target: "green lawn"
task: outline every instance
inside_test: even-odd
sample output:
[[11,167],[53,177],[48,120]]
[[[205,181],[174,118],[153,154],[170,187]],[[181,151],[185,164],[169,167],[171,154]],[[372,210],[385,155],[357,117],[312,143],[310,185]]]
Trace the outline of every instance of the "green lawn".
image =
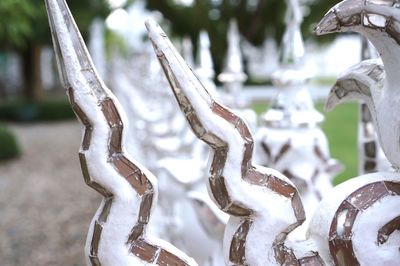
[[[339,160],[345,166],[345,170],[340,175],[335,178],[334,183],[336,185],[350,178],[358,176],[358,166],[357,143],[357,130],[358,108],[358,104],[345,104],[337,107],[332,111],[326,114],[323,108],[323,103],[317,103],[317,109],[325,115],[325,121],[322,127],[328,138],[331,152],[331,157]],[[266,110],[266,105],[261,103],[253,105],[253,109],[259,114]]]
[[326,119],[322,127],[328,138],[332,157],[337,159],[345,165],[345,169],[340,175],[335,178],[334,183],[336,185],[350,178],[358,176],[358,163],[357,140],[358,108],[358,104],[346,104],[336,107],[333,111],[326,113],[323,111],[322,104],[317,104],[317,108],[324,114]]

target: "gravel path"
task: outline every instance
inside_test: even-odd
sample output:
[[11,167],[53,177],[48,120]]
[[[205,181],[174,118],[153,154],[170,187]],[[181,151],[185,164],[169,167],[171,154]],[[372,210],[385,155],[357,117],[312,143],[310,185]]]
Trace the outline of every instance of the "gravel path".
[[81,128],[76,121],[47,124],[17,125],[9,125],[16,134],[23,151],[22,155],[19,159],[0,163],[0,266],[19,265],[85,265],[83,250],[88,226],[100,202],[100,198],[98,194],[84,183],[81,172],[77,153],[80,145],[81,135]]

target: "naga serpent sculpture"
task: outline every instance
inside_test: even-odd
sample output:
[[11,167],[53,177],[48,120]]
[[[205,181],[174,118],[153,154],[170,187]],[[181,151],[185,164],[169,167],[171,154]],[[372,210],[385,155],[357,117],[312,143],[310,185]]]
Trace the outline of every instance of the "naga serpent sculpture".
[[84,127],[84,134],[79,156],[85,181],[88,185],[101,194],[104,198],[90,225],[85,251],[87,255],[87,265],[197,265],[193,260],[171,245],[152,238],[146,234],[146,228],[157,199],[157,185],[155,177],[146,169],[129,157],[124,148],[124,127],[126,120],[123,110],[114,96],[99,77],[96,71],[89,54],[65,0],[45,0],[46,4],[53,40],[60,75],[74,111]]
[[[400,173],[383,172],[365,175],[350,180],[334,188],[330,194],[326,195],[311,219],[306,239],[299,241],[291,241],[291,232],[305,220],[304,210],[296,188],[285,176],[274,170],[252,165],[253,139],[247,126],[240,117],[214,100],[186,64],[160,27],[154,22],[149,20],[146,24],[153,46],[179,104],[196,136],[208,144],[213,149],[208,186],[210,195],[219,208],[230,215],[224,238],[224,252],[226,265],[398,265],[400,258],[400,236],[397,231],[400,227]],[[353,1],[360,4],[365,1]]]

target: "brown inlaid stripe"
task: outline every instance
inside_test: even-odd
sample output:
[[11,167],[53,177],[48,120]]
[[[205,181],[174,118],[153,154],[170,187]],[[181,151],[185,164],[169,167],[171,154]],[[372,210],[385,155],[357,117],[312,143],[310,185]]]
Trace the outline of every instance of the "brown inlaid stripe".
[[[294,225],[296,227],[301,224],[306,220],[306,214],[303,206],[302,201],[298,192],[296,191],[297,192],[293,195],[291,203],[294,211],[294,213],[298,222]],[[293,229],[294,231],[294,228]]]
[[365,103],[362,103],[361,106],[361,115],[362,121],[364,124],[369,123],[372,121],[372,117],[368,107]]
[[247,265],[246,260],[245,250],[246,246],[246,239],[250,229],[251,224],[253,223],[249,220],[247,219],[242,222],[237,230],[233,236],[230,247],[229,258],[231,263],[233,263],[236,265]]
[[211,165],[210,169],[210,173],[213,178],[217,178],[222,176],[223,175],[224,167],[226,162],[228,149],[226,148],[222,148],[214,150],[214,154]]
[[126,157],[121,154],[115,155],[110,158],[112,164],[119,174],[124,177],[140,196],[143,196],[150,189],[152,189],[152,186],[145,175],[141,171],[138,167],[128,160]]
[[[143,235],[145,226],[149,220],[153,199],[153,189],[152,185],[147,178],[144,173],[124,156],[122,154],[122,137],[123,125],[116,107],[111,98],[107,98],[101,103],[102,111],[110,128],[111,134],[109,140],[110,162],[116,169],[121,176],[125,177],[138,194],[142,197],[139,213],[138,222],[129,235],[128,240],[132,245],[131,251],[145,261],[150,262],[156,258],[152,251],[156,251],[160,254],[163,254],[160,265],[186,265],[180,258],[168,252],[164,251],[160,248],[156,248],[148,244],[144,241],[136,241]],[[83,175],[86,183],[105,197],[105,202],[98,219],[95,221],[90,249],[89,259],[92,265],[97,266],[101,266],[98,256],[98,250],[101,238],[102,228],[102,224],[106,222],[112,205],[113,195],[103,187],[97,183],[91,180],[85,155],[82,151],[79,155]],[[74,111],[85,127],[85,133],[82,145],[82,150],[88,150],[90,145],[92,133],[92,127],[87,116],[75,101],[72,89],[67,89],[71,102]],[[161,264],[164,260],[167,264]]]
[[206,133],[207,133],[205,129],[201,123],[196,113],[192,112],[188,114],[187,115],[187,119],[191,121],[190,126],[193,132],[195,133],[197,137],[201,139],[205,138]]
[[257,171],[252,167],[248,172],[246,176],[246,181],[250,183],[251,184],[261,186],[267,186],[270,175],[266,175]]
[[81,146],[82,152],[79,153],[79,157],[81,168],[82,173],[86,184],[91,187],[103,196],[105,199],[104,205],[100,213],[99,217],[97,221],[95,221],[89,254],[89,260],[93,266],[100,266],[101,264],[98,258],[98,250],[101,237],[102,227],[102,223],[106,222],[112,203],[112,194],[99,184],[91,179],[87,164],[86,158],[84,152],[88,150],[90,146],[92,134],[92,126],[89,119],[79,106],[75,101],[73,90],[70,86],[66,90],[69,97],[72,108],[78,118],[85,127],[84,135],[83,140]]
[[267,187],[271,189],[273,191],[283,196],[288,198],[292,198],[297,191],[295,187],[275,176],[271,175],[268,180],[267,185]]
[[269,160],[271,157],[271,151],[268,145],[265,140],[261,142],[261,146],[264,151],[266,154]]
[[[253,174],[256,172],[252,166],[253,140],[251,134],[246,125],[241,119],[224,107],[214,102],[211,108],[214,113],[228,121],[239,133],[244,141],[244,154],[242,162],[242,178],[248,182],[260,186],[265,186],[277,193],[291,199],[293,210],[297,220],[297,222],[289,226],[284,233],[288,234],[298,226],[305,220],[305,214],[304,209],[296,188],[290,184],[279,178],[271,175],[270,176],[259,174]],[[245,265],[245,257],[244,250],[247,233],[240,242],[238,239],[233,238],[231,244],[230,261],[236,265]],[[289,263],[284,265],[298,265],[299,262],[293,253],[278,254],[279,250],[276,256],[284,256],[286,261],[289,259]],[[275,162],[279,161],[291,148],[290,139],[281,149],[275,159]],[[237,216],[240,214],[232,211],[227,213]],[[242,209],[240,213],[246,214],[246,209]],[[276,241],[284,241],[284,239],[280,239]],[[282,247],[286,248],[282,243]],[[297,264],[290,264],[292,262]]]
[[101,109],[103,113],[110,128],[112,128],[118,126],[122,126],[122,122],[118,111],[112,99],[110,98],[105,98],[101,103]]
[[[329,233],[329,246],[331,255],[336,265],[359,265],[358,261],[354,253],[352,242],[352,231],[355,220],[359,213],[364,211],[383,198],[389,196],[400,195],[400,184],[395,182],[381,181],[365,185],[348,196],[341,204],[336,212],[332,221]],[[391,221],[386,225],[390,228],[397,223]],[[378,242],[381,236],[384,240],[384,234],[378,233]],[[388,228],[384,227],[383,231]],[[391,229],[388,229],[387,234]]]
[[336,11],[335,9],[335,14],[339,22],[339,23],[338,27],[340,28],[342,26],[347,26],[360,25],[362,20],[362,14],[355,14],[351,16],[347,17],[342,17],[337,15]]
[[79,154],[79,158],[81,167],[82,175],[83,173],[84,180],[87,185],[95,190],[99,193],[104,197],[112,197],[112,194],[99,184],[94,181],[90,178],[90,174],[88,169],[85,154],[80,152]]
[[246,217],[250,216],[255,213],[250,209],[243,204],[239,202],[232,202],[224,209],[222,210],[226,212],[227,213],[233,215],[237,217]]
[[390,194],[384,182],[376,182],[378,183],[373,183],[363,187],[363,188],[351,194],[351,196],[346,200],[358,209],[361,210],[365,210],[367,209],[373,204],[380,199]]
[[[182,89],[182,85],[170,67],[170,63],[163,52],[159,52],[158,57],[169,81],[178,102],[195,134],[212,148],[214,149],[214,157],[210,171],[209,186],[212,194],[220,209],[234,216],[241,217],[248,217],[254,214],[251,208],[244,206],[242,202],[233,202],[228,192],[226,178],[228,183],[230,177],[223,171],[226,166],[229,149],[228,144],[219,138],[212,132],[208,132],[197,115],[195,110]],[[289,183],[276,177],[260,173],[251,164],[254,145],[252,136],[247,126],[242,119],[226,108],[214,101],[208,106],[213,113],[229,123],[239,134],[243,141],[243,155],[241,169],[241,177],[245,182],[259,186],[263,186],[268,187],[275,192],[291,199],[294,212],[297,218],[296,222],[288,227],[284,233],[287,233],[299,225],[304,217],[304,211],[299,197],[296,188]],[[240,230],[233,237],[231,241],[230,264],[239,265],[245,265],[245,251],[246,239],[250,226],[249,217],[242,222]],[[282,157],[290,147],[285,147],[281,152]],[[152,42],[157,52],[158,50],[157,44]],[[282,234],[278,238],[282,243],[285,238],[279,238]],[[203,88],[195,88],[200,91]],[[294,261],[298,262],[294,256]]]
[[325,265],[325,264],[321,258],[317,253],[316,255],[302,258],[299,261],[299,265],[302,266],[321,266]]
[[110,212],[111,206],[113,201],[113,197],[109,197],[104,199],[104,205],[102,210],[98,218],[98,222],[102,224],[106,222],[109,214]]
[[245,176],[249,170],[250,169],[252,168],[252,160],[254,144],[252,140],[250,141],[245,143],[244,148],[243,160],[242,161],[241,170],[242,176]]
[[323,162],[327,162],[328,160],[328,159],[323,153],[320,146],[319,147],[318,143],[316,139],[314,142],[314,147],[313,149],[314,153],[317,157],[318,158]]
[[135,241],[133,241],[131,247],[130,252],[145,262],[151,263],[155,261],[156,260],[156,256],[159,251],[159,248],[147,243],[145,239],[139,239]]
[[94,229],[91,242],[90,252],[90,256],[96,258],[98,255],[98,251],[101,235],[101,233],[103,228],[101,224],[97,221],[95,221]]
[[[314,188],[316,188],[317,188],[316,183],[318,178],[320,174],[320,170],[317,168],[315,168],[314,172],[311,178],[311,182],[312,182]],[[319,202],[320,201],[323,199],[323,196],[320,191],[321,190],[315,189],[312,192],[315,194]],[[325,168],[325,171],[329,173],[330,171],[329,167],[330,169],[329,163],[327,168]],[[306,187],[308,186],[307,182],[306,184],[305,182]],[[328,162],[328,161],[329,160],[325,161]],[[295,184],[297,185],[296,182]]]
[[390,17],[386,25],[386,31],[389,35],[390,36],[400,45],[400,35],[398,31],[398,25],[395,25],[400,23],[397,21],[392,17]]
[[381,245],[385,243],[393,232],[397,230],[400,230],[400,216],[398,216],[387,223],[381,228],[378,230],[378,234],[377,241],[379,245]]
[[142,237],[144,233],[146,225],[149,221],[151,213],[151,209],[153,204],[154,190],[152,184],[143,172],[134,164],[125,157],[120,151],[122,151],[121,143],[123,126],[117,109],[113,101],[109,97],[102,104],[103,108],[103,112],[107,118],[111,130],[115,129],[112,133],[109,144],[110,154],[114,152],[120,152],[111,156],[111,162],[121,176],[123,176],[141,197],[141,202],[139,210],[139,215],[137,223],[132,229],[130,234],[128,237],[128,241],[131,245],[131,252],[144,261],[151,263],[155,262],[159,265],[183,265],[189,265],[177,256],[159,247],[154,246],[146,242]]
[[281,148],[276,156],[274,161],[275,163],[275,164],[280,161],[285,154],[291,149],[291,140],[289,139]]
[[384,182],[384,183],[386,187],[392,196],[393,195],[400,195],[400,183],[396,182]]
[[132,243],[131,247],[130,252],[145,262],[150,263],[155,265],[166,266],[188,266],[189,264],[177,256],[161,248],[148,243],[143,239],[138,239]]
[[367,173],[373,172],[376,171],[377,164],[375,160],[376,159],[370,160],[366,159],[364,162],[364,172]]
[[157,55],[163,69],[165,73],[172,88],[180,88],[177,90],[172,90],[178,102],[180,103],[179,106],[189,122],[189,125],[196,136],[206,142],[210,147],[215,148],[226,147],[226,143],[222,141],[215,135],[206,131],[205,127],[202,124],[193,107],[188,99],[182,91],[180,82],[176,78],[166,66],[164,62],[166,59],[164,54],[162,53]]
[[175,255],[163,249],[161,249],[158,255],[156,262],[157,265],[166,266],[186,266],[189,264]]
[[[352,205],[346,201],[344,201],[335,214],[334,218],[332,222],[329,234],[329,246],[331,255],[336,265],[359,265],[358,261],[355,256],[352,244],[352,228],[355,220],[358,214],[359,210]],[[342,225],[337,223],[341,221],[345,221]],[[344,219],[338,219],[344,216]],[[337,230],[339,226],[341,229]]]
[[137,223],[132,229],[129,236],[127,243],[132,243],[137,240],[141,237],[145,229],[146,225],[146,224],[141,223]]
[[369,158],[376,158],[376,151],[377,147],[376,146],[376,142],[374,141],[364,142],[364,147],[365,155]]
[[317,179],[318,175],[319,176],[320,171],[317,167],[314,171],[314,172],[311,178],[311,182],[314,184],[316,183]]
[[235,208],[232,206],[232,202],[229,196],[229,194],[227,190],[224,177],[220,176],[222,177],[215,178],[211,177],[209,179],[209,186],[216,202],[220,209],[229,213],[232,215],[238,215],[240,216],[245,215],[251,213],[246,208],[244,211],[242,207]]
[[299,266],[300,264],[292,250],[288,248],[283,244],[285,243],[281,243],[275,246],[274,247],[275,257],[278,263],[282,265]]
[[[101,185],[93,181],[89,173],[88,164],[94,162],[88,162],[85,156],[91,146],[93,129],[94,125],[99,125],[103,126],[104,122],[102,119],[93,121],[89,121],[90,113],[85,113],[83,104],[97,104],[102,113],[109,127],[108,149],[109,157],[104,159],[102,153],[95,159],[103,163],[108,163],[114,167],[120,175],[127,179],[133,188],[137,191],[141,191],[141,202],[138,221],[140,226],[132,229],[131,237],[134,232],[141,232],[140,235],[143,235],[145,225],[148,221],[153,200],[153,186],[144,174],[134,165],[125,158],[122,153],[122,140],[123,124],[117,107],[112,99],[107,97],[108,92],[94,70],[88,53],[82,38],[73,18],[65,1],[61,0],[57,4],[63,13],[60,19],[67,24],[59,27],[54,23],[55,12],[46,0],[46,6],[52,30],[54,45],[59,65],[59,70],[73,109],[76,115],[85,128],[81,149],[79,157],[85,182],[105,197],[103,206],[97,219],[94,223],[94,225],[90,248],[88,256],[91,264],[100,266],[100,261],[98,257],[98,252],[103,226],[109,215],[113,200],[113,194]],[[73,52],[77,54],[80,65],[80,73],[71,72],[67,74],[66,63],[63,61],[70,61],[69,59],[65,60],[59,42],[60,35],[65,34],[61,31],[67,27],[69,31],[65,38],[73,39]],[[164,251],[159,247],[154,247],[150,245],[145,245],[145,240],[144,243],[140,242],[138,246],[143,248],[138,255],[143,257],[156,249],[156,255],[151,256],[153,261],[159,258],[162,266],[165,261],[165,265],[187,265],[180,258],[168,252]],[[68,75],[82,75],[85,80],[90,91],[84,91],[78,96],[85,98],[85,102],[80,106],[75,97],[73,89],[70,85]],[[78,86],[77,91],[82,90]],[[100,161],[107,158],[107,161]],[[107,98],[99,100],[106,96]],[[139,231],[137,228],[143,228]],[[94,167],[97,165],[90,165]]]
[[139,215],[138,222],[143,224],[147,224],[149,221],[151,213],[151,209],[153,204],[153,195],[154,195],[153,191],[151,191],[144,195],[143,194],[142,198],[139,211]]
[[225,107],[214,101],[211,106],[211,109],[213,113],[214,113],[228,122],[236,127],[236,126],[239,121],[241,119],[232,112]]
[[116,153],[122,153],[122,135],[123,127],[124,126],[121,125],[111,128],[110,147],[110,156],[111,156]]
[[96,266],[101,266],[101,264],[97,256],[95,256],[89,255],[89,259],[91,263],[91,265]]
[[305,190],[308,189],[308,185],[306,181],[303,179],[294,174],[290,171],[290,170],[286,169],[282,172],[283,175],[287,177],[295,184],[297,188],[301,188]]
[[86,115],[75,101],[74,94],[72,87],[67,87],[66,89],[69,100],[73,110],[76,115],[81,122],[85,127],[84,135],[81,147],[84,151],[89,149],[92,133],[93,129],[88,117]]

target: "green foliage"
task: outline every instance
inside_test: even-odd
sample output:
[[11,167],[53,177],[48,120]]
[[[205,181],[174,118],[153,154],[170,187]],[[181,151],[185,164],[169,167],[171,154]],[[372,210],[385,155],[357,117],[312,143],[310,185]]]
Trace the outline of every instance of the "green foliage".
[[[332,157],[338,159],[345,166],[345,170],[340,175],[335,178],[334,183],[336,185],[341,183],[351,178],[358,176],[358,164],[357,141],[358,108],[358,104],[345,104],[335,108],[335,110],[325,114],[326,119],[323,125],[323,129],[327,136],[329,141],[331,154]],[[323,110],[322,104],[318,104],[318,109]]]
[[4,46],[10,46],[23,47],[25,44],[27,39],[33,37],[34,31],[33,25],[30,23],[37,18],[38,14],[38,10],[35,6],[31,0],[0,0],[0,43]]
[[32,102],[20,100],[12,100],[0,103],[0,120],[19,122],[46,121],[56,121],[60,120],[73,119],[75,116],[67,100],[48,100],[36,102]]
[[[238,21],[240,33],[250,42],[255,45],[262,45],[267,35],[275,38],[279,44],[280,43],[285,27],[284,21],[286,9],[286,2],[283,0],[223,0],[219,1],[211,0],[195,0],[193,6],[184,6],[176,4],[176,0],[147,0],[147,5],[149,9],[160,11],[171,23],[171,29],[174,35],[181,36],[190,36],[194,42],[197,42],[199,32],[204,29],[209,33],[212,45],[212,52],[215,62],[217,72],[220,72],[227,45],[226,35],[230,19],[234,18]],[[321,19],[328,9],[338,2],[337,0],[305,0],[302,2],[307,2],[307,7],[304,13],[305,17],[302,26],[303,35],[307,38],[315,38],[312,31],[316,23]],[[318,40],[328,40],[325,38],[318,38]]]
[[0,126],[0,160],[4,160],[13,158],[17,157],[20,153],[20,151],[16,138],[12,132],[7,128],[1,125]]
[[[51,42],[50,33],[44,0],[0,0],[0,47],[3,48],[27,49],[33,43],[43,44]],[[68,3],[80,29],[85,37],[86,36],[90,25],[94,17],[105,17],[110,13],[109,5],[106,0],[67,0]]]
[[105,43],[106,53],[107,59],[111,59],[110,58],[116,50],[121,54],[123,55],[127,55],[128,54],[128,50],[124,37],[117,33],[111,30],[106,29],[105,34]]

